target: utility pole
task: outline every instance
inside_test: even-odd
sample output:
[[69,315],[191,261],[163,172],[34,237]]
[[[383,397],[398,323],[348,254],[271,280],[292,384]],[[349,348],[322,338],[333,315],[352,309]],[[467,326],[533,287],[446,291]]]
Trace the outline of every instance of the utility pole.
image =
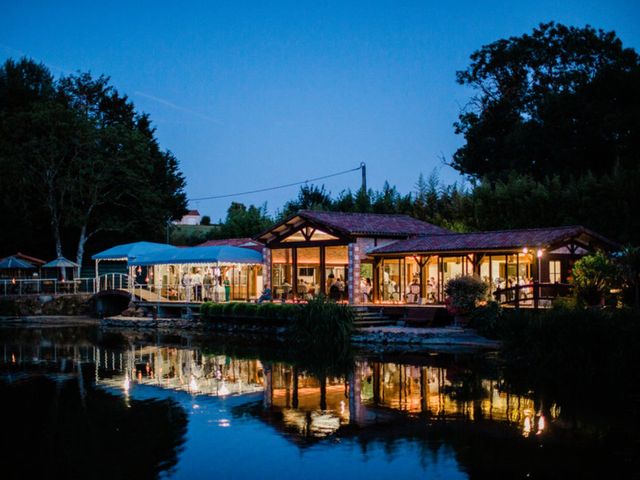
[[361,162],[360,166],[361,170],[362,178],[362,189],[365,194],[367,190],[366,173],[366,166],[365,162]]

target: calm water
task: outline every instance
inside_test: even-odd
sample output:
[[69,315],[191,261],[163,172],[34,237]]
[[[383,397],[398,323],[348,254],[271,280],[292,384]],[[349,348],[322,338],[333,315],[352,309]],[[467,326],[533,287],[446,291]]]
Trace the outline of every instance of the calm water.
[[505,368],[494,353],[473,354],[429,353],[375,355],[357,352],[342,372],[297,362],[287,350],[196,336],[174,336],[106,331],[94,327],[0,328],[0,366],[2,478],[325,478],[449,478],[630,478],[637,474],[637,457],[631,439],[616,431],[615,405],[601,405],[609,411],[602,422],[574,404],[564,405],[520,384],[516,390],[505,378]]

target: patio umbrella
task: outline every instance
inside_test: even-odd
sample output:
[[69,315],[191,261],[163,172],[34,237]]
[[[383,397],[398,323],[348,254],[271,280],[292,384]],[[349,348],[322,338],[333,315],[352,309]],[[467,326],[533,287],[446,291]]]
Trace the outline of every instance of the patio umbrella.
[[45,264],[42,268],[59,268],[61,271],[62,278],[66,280],[66,268],[76,268],[79,266],[77,263],[73,262],[62,256],[61,256]]
[[0,260],[0,269],[6,270],[7,269],[35,269],[36,267],[30,263],[14,256],[10,256]]

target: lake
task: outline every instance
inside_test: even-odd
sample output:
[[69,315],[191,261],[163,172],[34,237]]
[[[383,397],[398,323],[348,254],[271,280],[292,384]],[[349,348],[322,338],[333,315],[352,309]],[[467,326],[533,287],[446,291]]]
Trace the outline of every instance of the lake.
[[217,478],[221,479],[272,478],[326,479],[331,478],[464,479],[475,478],[614,478],[612,471],[626,470],[624,478],[638,476],[637,426],[628,426],[627,409],[637,411],[638,399],[619,399],[613,391],[597,401],[557,393],[558,389],[527,385],[496,352],[353,352],[338,366],[295,358],[289,349],[265,343],[192,333],[178,334],[103,329],[97,326],[41,326],[0,328],[0,392],[2,396],[1,478]]

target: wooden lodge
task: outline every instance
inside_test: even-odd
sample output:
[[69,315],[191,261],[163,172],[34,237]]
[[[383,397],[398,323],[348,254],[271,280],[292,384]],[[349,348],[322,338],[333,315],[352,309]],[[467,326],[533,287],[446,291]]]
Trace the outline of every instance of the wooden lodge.
[[[455,233],[405,215],[371,214],[301,211],[254,237],[265,245],[263,252],[263,285],[272,289],[274,298],[286,300],[304,300],[321,293],[353,304],[444,304],[444,286],[449,279],[465,275],[476,275],[488,283],[495,299],[504,304],[539,306],[540,302],[569,292],[573,264],[579,258],[598,249],[609,251],[619,248],[616,243],[582,226],[576,226],[463,233]],[[336,294],[336,283],[340,288]]]

